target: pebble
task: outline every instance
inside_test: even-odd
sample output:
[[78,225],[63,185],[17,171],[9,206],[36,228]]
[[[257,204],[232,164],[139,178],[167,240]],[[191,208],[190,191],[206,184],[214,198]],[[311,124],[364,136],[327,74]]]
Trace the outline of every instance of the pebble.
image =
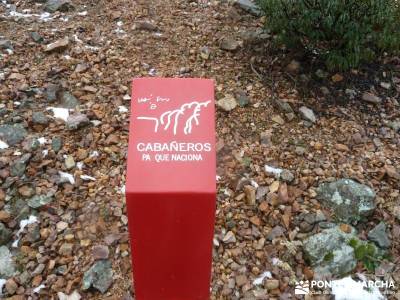
[[73,157],[74,156],[69,155],[65,157],[65,159],[64,163],[67,170],[69,170],[75,167],[75,161]]
[[68,47],[69,43],[69,38],[67,37],[62,38],[64,39],[60,39],[56,41],[45,46],[44,49],[45,52],[51,52],[55,51],[56,52],[60,51],[60,52],[64,50]]
[[231,111],[236,108],[238,104],[236,100],[233,95],[227,94],[225,97],[217,101],[217,106],[223,110],[227,112]]
[[363,92],[362,99],[364,101],[373,104],[380,104],[382,101],[383,100],[379,97],[371,93],[367,92],[365,92],[364,94]]
[[223,38],[220,43],[220,49],[227,51],[231,51],[231,52],[235,51],[239,48],[239,44],[236,40],[232,38],[226,37],[227,38]]
[[90,122],[86,115],[80,113],[76,113],[69,116],[66,123],[66,126],[68,130],[76,130],[90,124]]
[[94,260],[107,259],[109,256],[109,250],[108,246],[104,245],[97,245],[93,247],[92,252],[93,258]]
[[315,123],[317,119],[313,111],[310,109],[304,106],[301,106],[299,110],[300,114],[303,119],[312,123]]

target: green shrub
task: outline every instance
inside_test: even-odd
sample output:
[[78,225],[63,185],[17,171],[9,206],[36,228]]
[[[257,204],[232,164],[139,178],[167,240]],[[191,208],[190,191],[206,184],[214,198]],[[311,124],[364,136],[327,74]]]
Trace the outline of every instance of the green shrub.
[[394,0],[256,0],[266,17],[266,26],[277,35],[277,40],[285,44],[289,47],[300,47],[313,54],[322,58],[329,69],[345,70],[359,66],[360,63],[372,60],[383,51],[392,52],[398,51],[400,47],[400,18],[399,9],[400,1]]

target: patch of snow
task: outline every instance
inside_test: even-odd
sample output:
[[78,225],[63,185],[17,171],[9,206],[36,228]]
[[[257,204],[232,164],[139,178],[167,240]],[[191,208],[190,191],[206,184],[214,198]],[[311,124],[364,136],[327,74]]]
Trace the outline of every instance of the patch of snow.
[[2,291],[5,284],[7,280],[3,279],[0,279],[0,296],[2,296]]
[[5,149],[6,149],[10,146],[9,145],[1,140],[0,141],[0,150]]
[[38,221],[37,217],[32,215],[27,219],[21,220],[20,223],[20,227],[16,235],[17,237],[17,239],[13,242],[12,247],[17,249],[20,238],[20,235],[25,228],[25,227]]
[[253,187],[258,188],[259,186],[257,182],[253,180],[250,181],[252,182],[250,182]]
[[47,143],[47,141],[45,137],[40,137],[42,138],[37,139],[40,144],[42,145],[46,143]]
[[20,156],[23,154],[19,151],[17,150],[12,154],[15,156]]
[[124,113],[128,112],[128,109],[124,106],[118,106],[119,113]]
[[45,109],[47,110],[51,110],[53,112],[54,118],[62,119],[62,120],[66,122],[69,116],[69,109],[65,108],[51,107],[49,107]]
[[89,158],[98,157],[99,156],[99,152],[97,151],[93,151],[89,156]]
[[157,72],[155,68],[151,68],[148,73],[150,76],[156,76]]
[[120,190],[121,193],[124,194],[126,193],[126,187],[127,186],[123,185]]
[[84,163],[82,162],[77,162],[77,164],[76,165],[79,170],[83,170],[82,169],[84,165]]
[[49,151],[46,149],[42,151],[43,158],[45,158],[48,154]]
[[58,172],[61,178],[61,179],[66,180],[68,180],[72,185],[75,184],[75,180],[73,175],[65,172],[60,171]]
[[128,101],[132,100],[131,99],[131,96],[128,94],[127,94],[123,96],[123,100]]
[[67,60],[71,60],[72,58],[72,57],[68,55],[64,55],[63,58]]
[[216,176],[216,180],[217,182],[221,180],[221,176],[217,175]]
[[85,45],[85,48],[90,50],[94,52],[97,52],[99,49],[99,47],[89,46],[91,45]]
[[67,295],[61,292],[58,292],[57,294],[59,298],[59,300],[80,300],[81,298],[81,297],[77,290],[75,290],[71,295]]
[[90,122],[96,127],[100,125],[101,124],[103,123],[99,120],[91,120]]
[[83,180],[88,180],[95,181],[97,180],[93,177],[86,175],[80,175],[80,178]]
[[85,16],[89,13],[86,11],[81,11],[83,12],[78,12],[77,15],[81,16]]
[[10,55],[12,55],[14,53],[12,49],[6,49],[6,52]]
[[283,169],[271,167],[272,166],[265,165],[265,172],[274,174],[275,175],[280,175],[283,171]]
[[355,281],[350,277],[346,277],[342,279],[332,281],[332,290],[331,294],[335,296],[335,300],[382,300],[386,299],[381,293],[377,287],[370,287],[369,290],[364,289],[365,281]]
[[272,264],[275,265],[279,264],[281,262],[279,258],[273,257],[272,260]]
[[45,288],[45,286],[46,285],[42,284],[40,285],[34,289],[33,288],[33,293],[39,293],[41,289]]
[[253,281],[253,284],[256,285],[261,285],[263,282],[265,278],[272,278],[272,276],[271,272],[267,271],[266,271],[263,273]]
[[75,41],[79,43],[83,43],[83,41],[78,38],[77,34],[74,34],[73,37]]
[[21,104],[21,102],[17,101],[16,100],[13,104],[17,106],[20,106]]

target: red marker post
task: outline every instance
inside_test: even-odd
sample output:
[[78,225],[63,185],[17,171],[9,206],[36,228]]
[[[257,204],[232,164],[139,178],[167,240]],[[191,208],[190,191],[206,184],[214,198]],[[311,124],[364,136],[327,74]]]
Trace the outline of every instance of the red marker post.
[[214,88],[213,81],[204,79],[183,79],[143,78],[133,80],[130,127],[126,195],[131,243],[135,293],[137,300],[179,300],[209,299],[212,256],[212,244],[215,215],[216,187],[215,123]]

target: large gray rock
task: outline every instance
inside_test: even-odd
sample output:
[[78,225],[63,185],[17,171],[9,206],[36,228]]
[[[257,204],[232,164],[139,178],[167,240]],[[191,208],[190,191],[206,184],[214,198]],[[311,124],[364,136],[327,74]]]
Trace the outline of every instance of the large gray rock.
[[12,234],[11,230],[6,227],[1,221],[0,223],[0,246],[3,245],[7,244],[10,240],[12,236]]
[[12,258],[11,254],[9,250],[6,246],[0,246],[0,278],[4,278],[6,279],[13,276],[15,273],[15,264]]
[[260,16],[261,14],[261,12],[259,6],[254,3],[253,1],[249,0],[237,0],[236,3],[237,6],[249,13],[255,16]]
[[391,244],[391,242],[388,237],[386,231],[386,226],[384,222],[381,222],[371,230],[368,234],[368,238],[372,241],[376,243],[379,247],[385,248],[389,248]]
[[339,226],[336,227],[323,230],[323,231],[310,237],[303,242],[303,247],[305,256],[313,267],[315,272],[321,275],[328,274],[342,276],[352,271],[356,266],[357,262],[354,253],[354,249],[349,245],[349,241],[356,238],[356,230],[350,227],[351,232],[347,233],[341,230]]
[[84,273],[82,285],[82,289],[85,290],[89,289],[91,286],[95,288],[104,294],[108,290],[111,285],[113,281],[113,273],[111,263],[109,260],[99,260],[87,271]]
[[374,200],[376,195],[374,191],[370,187],[356,182],[350,179],[341,179],[334,182],[321,184],[317,189],[317,198],[327,207],[333,210],[335,219],[339,221],[347,223],[358,222],[363,217],[371,215],[375,208],[375,204]]
[[7,124],[3,125],[0,125],[0,139],[4,141],[11,146],[12,146],[20,142],[26,137],[27,133],[27,132],[21,124],[17,124],[9,125],[11,124]]
[[45,11],[52,13],[59,11],[63,12],[71,10],[74,8],[70,1],[66,0],[48,0],[45,5],[44,8]]
[[300,114],[303,119],[312,123],[315,123],[317,119],[313,111],[310,109],[304,106],[301,106],[299,110]]

